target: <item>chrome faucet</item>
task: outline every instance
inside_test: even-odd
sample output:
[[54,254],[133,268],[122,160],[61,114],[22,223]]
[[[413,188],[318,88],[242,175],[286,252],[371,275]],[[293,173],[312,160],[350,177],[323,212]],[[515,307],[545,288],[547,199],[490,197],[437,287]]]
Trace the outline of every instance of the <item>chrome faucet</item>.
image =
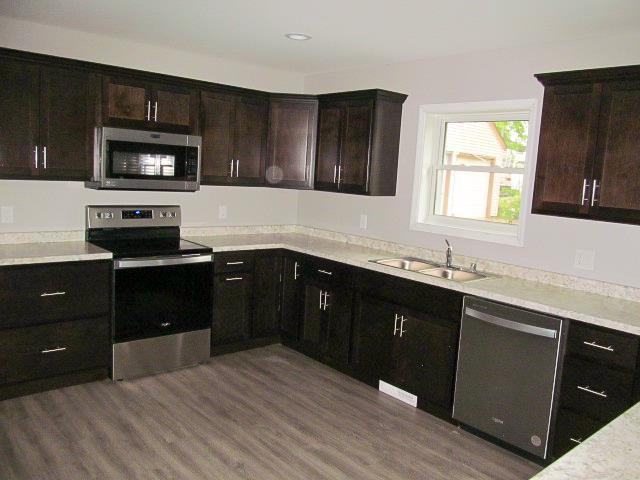
[[452,268],[453,266],[453,261],[452,257],[453,253],[453,249],[451,243],[446,239],[445,238],[446,245],[447,243],[446,256],[446,267],[448,268]]

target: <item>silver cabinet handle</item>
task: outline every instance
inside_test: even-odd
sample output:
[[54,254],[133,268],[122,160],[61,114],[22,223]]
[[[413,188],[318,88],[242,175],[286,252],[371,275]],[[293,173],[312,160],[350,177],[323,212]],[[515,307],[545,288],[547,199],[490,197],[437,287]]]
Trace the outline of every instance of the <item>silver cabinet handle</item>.
[[338,168],[338,177],[337,181],[338,185],[340,185],[342,180],[342,165],[339,165]]
[[323,308],[323,292],[324,291],[320,290],[319,295],[319,309],[322,310]]
[[45,292],[40,294],[41,298],[42,297],[59,296],[66,295],[66,291],[58,291],[54,292],[49,292],[51,293]]
[[298,266],[299,268],[298,262],[295,262],[294,265],[294,280],[295,280],[299,277],[298,270]]
[[569,440],[574,443],[579,444],[583,443],[582,442],[582,438],[578,438],[578,439],[571,437],[570,436]]
[[582,386],[578,385],[577,387],[578,389],[586,392],[603,398],[607,398],[607,395],[604,389],[602,392],[598,392],[594,390],[593,390],[588,386]]
[[68,348],[64,347],[56,347],[58,348],[40,350],[42,354],[45,354],[59,352],[65,351]]
[[154,103],[154,122],[157,122],[158,107],[158,103],[156,100]]
[[47,147],[45,146],[43,146],[43,166],[45,170],[47,167]]
[[337,166],[338,168],[337,164],[335,165],[334,166],[333,179],[333,183],[336,183],[337,175]]
[[226,262],[226,265],[241,265],[245,263],[242,261],[234,261],[232,262]]
[[243,277],[229,277],[224,279],[227,281],[236,281],[243,280]]
[[588,197],[585,197],[587,187],[588,183],[586,177],[583,181],[582,191],[581,195],[580,204],[584,206],[585,202],[589,202]]
[[583,341],[583,344],[592,347],[611,352],[614,352],[614,348],[611,345],[607,346],[600,345],[598,344],[594,341],[593,342]]
[[406,334],[406,330],[404,330],[403,325],[404,327],[404,323],[406,320],[407,319],[403,316],[401,316],[400,329],[400,338],[402,337],[405,332]]
[[327,311],[326,310],[329,305],[328,304],[328,299],[329,295],[328,291],[325,291],[324,294],[324,299],[323,310]]
[[591,194],[591,206],[593,206],[599,201],[596,197],[596,190],[600,188],[599,183],[598,185],[598,180],[594,179]]
[[236,178],[240,177],[239,176],[239,159],[236,159]]
[[37,170],[38,167],[38,146],[36,145],[34,149],[34,165]]
[[320,269],[317,269],[318,273],[320,273],[328,275],[332,275],[332,272]]
[[171,326],[171,322],[163,322],[159,325],[164,328]]
[[234,176],[234,161],[232,158],[230,163],[231,165],[231,178],[235,177]]
[[400,317],[396,312],[394,320],[394,330],[393,335],[395,336],[398,331],[397,324],[397,323],[400,318]]
[[150,121],[151,111],[150,113],[151,105],[151,100],[147,101],[147,111],[146,120],[149,121]]

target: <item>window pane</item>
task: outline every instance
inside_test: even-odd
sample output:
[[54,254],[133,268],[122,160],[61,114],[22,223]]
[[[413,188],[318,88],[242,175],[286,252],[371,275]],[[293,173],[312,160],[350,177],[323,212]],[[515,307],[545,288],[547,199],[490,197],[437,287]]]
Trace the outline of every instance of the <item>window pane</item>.
[[490,122],[447,122],[445,127],[445,144],[442,161],[446,165],[483,166],[494,166],[506,168],[524,168],[527,143],[528,122],[521,120],[514,120],[510,121]]
[[437,193],[434,213],[438,215],[509,224],[517,224],[519,220],[521,195],[523,179],[523,174],[514,174],[444,170],[439,170],[437,176]]

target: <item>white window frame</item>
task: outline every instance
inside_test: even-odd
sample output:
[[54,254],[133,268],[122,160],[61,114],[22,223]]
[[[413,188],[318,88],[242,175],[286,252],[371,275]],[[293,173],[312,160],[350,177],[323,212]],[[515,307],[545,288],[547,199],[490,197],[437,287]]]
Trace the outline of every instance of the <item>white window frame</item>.
[[[529,202],[531,178],[533,174],[536,128],[538,99],[523,99],[500,101],[421,105],[419,109],[419,120],[417,154],[415,169],[410,226],[413,230],[518,246],[522,246]],[[528,139],[526,153],[519,219],[518,224],[509,224],[435,215],[437,171],[435,166],[440,164],[444,151],[446,122],[485,121],[499,121],[502,120],[528,120]],[[477,171],[486,171],[475,167],[456,167],[456,170]],[[514,169],[502,168],[495,170],[504,173],[511,173]]]

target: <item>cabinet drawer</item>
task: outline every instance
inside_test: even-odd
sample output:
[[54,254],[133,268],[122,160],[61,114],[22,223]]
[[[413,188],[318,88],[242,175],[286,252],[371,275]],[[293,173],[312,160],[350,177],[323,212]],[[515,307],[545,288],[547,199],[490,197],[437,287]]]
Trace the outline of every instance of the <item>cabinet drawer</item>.
[[603,364],[614,365],[635,370],[638,353],[639,339],[637,337],[616,332],[609,330],[595,328],[575,322],[571,322],[568,344],[568,353],[578,355],[592,359]]
[[566,362],[562,385],[561,404],[576,411],[604,421],[611,420],[631,406],[631,400],[633,384],[633,373],[625,372],[569,358]]
[[0,385],[48,377],[89,368],[109,365],[110,351],[109,318],[105,317],[56,323],[38,326],[6,330],[0,336]]
[[304,274],[305,278],[313,278],[325,283],[345,285],[351,285],[353,277],[353,267],[348,265],[316,257],[306,257],[304,261]]
[[104,315],[109,312],[110,298],[110,262],[80,262],[31,265],[16,267],[4,267],[0,269],[0,303],[3,307],[3,313],[0,319],[0,329],[26,326],[76,318]]
[[214,274],[234,272],[249,272],[253,270],[254,262],[254,251],[236,251],[232,252],[214,253]]
[[557,458],[567,452],[585,440],[608,422],[599,421],[583,416],[577,414],[567,409],[561,409],[558,414],[554,445],[554,453]]

